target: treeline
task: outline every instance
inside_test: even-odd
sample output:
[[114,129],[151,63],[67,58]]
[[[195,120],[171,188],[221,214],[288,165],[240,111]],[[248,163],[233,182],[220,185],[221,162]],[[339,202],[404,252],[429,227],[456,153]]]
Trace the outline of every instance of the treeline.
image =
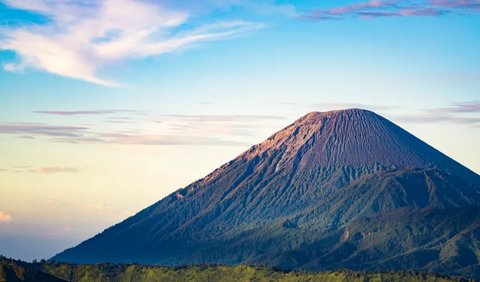
[[132,264],[112,264],[106,263],[93,265],[56,263],[52,262],[41,262],[29,263],[0,257],[0,281],[43,281],[47,282],[54,281],[89,281],[108,282],[161,281],[256,281],[324,281],[328,282],[345,281],[391,281],[412,282],[421,281],[436,282],[459,281],[470,281],[456,277],[448,277],[431,274],[411,272],[396,272],[374,273],[343,271],[322,272],[318,273],[298,272],[286,272],[265,267],[241,265],[237,266],[211,265],[176,267],[153,266]]

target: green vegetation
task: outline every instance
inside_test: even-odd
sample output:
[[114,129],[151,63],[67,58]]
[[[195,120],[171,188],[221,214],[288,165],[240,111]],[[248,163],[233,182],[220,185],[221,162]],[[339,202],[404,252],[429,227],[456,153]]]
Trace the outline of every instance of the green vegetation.
[[369,273],[344,271],[314,273],[298,272],[285,272],[277,271],[264,267],[258,267],[242,265],[238,266],[211,265],[205,266],[172,267],[139,265],[135,264],[99,264],[95,265],[79,264],[69,264],[45,262],[39,263],[27,263],[8,259],[0,258],[0,281],[66,281],[105,282],[160,281],[267,281],[332,281],[400,281],[404,282],[415,281],[444,282],[451,281],[469,281],[464,279],[455,277],[444,277],[431,274],[408,272]]
[[5,282],[3,281],[11,282],[24,281],[47,282],[60,282],[65,280],[61,279],[49,274],[42,271],[37,267],[41,264],[32,264],[20,261],[5,258],[0,255],[0,282]]
[[403,272],[399,273],[394,272],[390,273],[363,273],[340,271],[342,272],[331,272],[315,273],[293,272],[287,273],[276,271],[266,268],[247,266],[194,266],[181,268],[132,265],[114,265],[110,264],[92,265],[77,265],[55,264],[47,264],[44,269],[50,273],[69,281],[186,281],[333,281],[433,281],[463,281],[462,279],[456,278],[447,278],[430,275]]

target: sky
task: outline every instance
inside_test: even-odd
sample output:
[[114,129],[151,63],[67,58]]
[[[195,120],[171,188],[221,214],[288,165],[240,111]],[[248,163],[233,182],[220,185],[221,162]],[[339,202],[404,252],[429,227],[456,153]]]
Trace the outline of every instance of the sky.
[[387,118],[477,173],[480,171],[480,0],[265,1],[217,0],[191,1],[151,0],[0,0],[0,255],[27,260],[47,258],[92,236],[205,175],[310,111],[325,111],[352,107],[370,109]]

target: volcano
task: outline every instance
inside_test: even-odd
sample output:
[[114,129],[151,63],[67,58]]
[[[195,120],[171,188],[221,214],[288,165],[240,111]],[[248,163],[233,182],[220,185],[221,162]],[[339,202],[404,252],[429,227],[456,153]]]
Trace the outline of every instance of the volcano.
[[374,271],[399,270],[429,271],[444,274],[455,274],[480,279],[480,176],[435,149],[388,120],[370,111],[358,109],[348,110],[309,113],[201,179],[175,192],[133,216],[74,247],[57,254],[52,260],[78,263],[125,262],[171,265],[200,264],[262,264],[284,269],[298,269],[311,271],[343,269]]

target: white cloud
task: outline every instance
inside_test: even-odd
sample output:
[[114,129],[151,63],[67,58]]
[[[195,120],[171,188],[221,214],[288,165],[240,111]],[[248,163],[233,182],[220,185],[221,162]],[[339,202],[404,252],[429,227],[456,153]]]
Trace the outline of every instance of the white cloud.
[[9,63],[3,65],[6,71],[20,71],[28,67],[36,68],[60,75],[111,87],[120,86],[119,83],[99,77],[97,73],[99,69],[109,64],[124,60],[147,57],[174,51],[197,42],[219,40],[232,37],[252,29],[261,28],[260,24],[243,21],[218,22],[199,25],[195,25],[191,19],[194,15],[187,11],[161,5],[156,2],[131,0],[77,1],[51,0],[6,0],[5,3],[12,8],[27,10],[44,15],[50,19],[46,24],[4,28],[1,32],[0,50],[13,50],[20,58],[15,64]]
[[10,214],[2,211],[0,211],[0,223],[8,223],[12,221],[12,218]]

